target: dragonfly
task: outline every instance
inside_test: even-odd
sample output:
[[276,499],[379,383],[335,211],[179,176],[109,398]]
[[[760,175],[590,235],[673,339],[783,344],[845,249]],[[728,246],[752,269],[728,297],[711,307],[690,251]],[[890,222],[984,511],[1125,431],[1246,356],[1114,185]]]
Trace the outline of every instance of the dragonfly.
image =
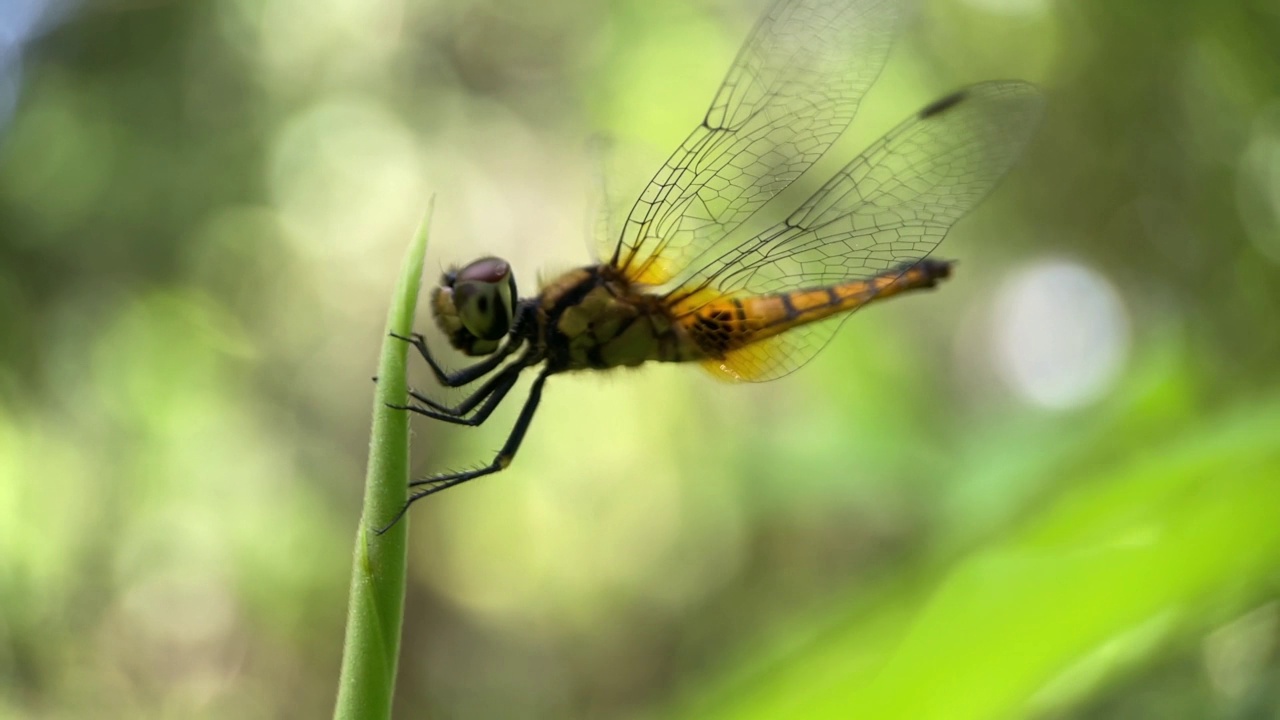
[[716,376],[734,382],[763,382],[785,376],[815,357],[853,311],[901,294],[932,288],[952,274],[953,262],[928,257],[956,222],[986,196],[1022,152],[1042,115],[1043,95],[1032,83],[1010,80],[973,84],[924,106],[852,160],[785,219],[744,240],[732,237],[735,230],[815,163],[848,126],[884,64],[905,13],[903,0],[777,0],[757,23],[733,63],[704,117],[646,185],[615,236],[604,237],[595,262],[546,281],[535,296],[520,298],[510,263],[488,256],[446,271],[429,299],[435,322],[453,348],[480,361],[454,372],[443,369],[420,332],[407,337],[443,386],[456,389],[481,383],[460,402],[449,406],[413,389],[408,404],[395,406],[441,422],[479,427],[508,396],[525,370],[538,370],[506,442],[489,464],[414,480],[396,523],[412,504],[439,491],[509,468],[530,426],[549,378],[561,373],[630,367],[652,362],[696,362]]

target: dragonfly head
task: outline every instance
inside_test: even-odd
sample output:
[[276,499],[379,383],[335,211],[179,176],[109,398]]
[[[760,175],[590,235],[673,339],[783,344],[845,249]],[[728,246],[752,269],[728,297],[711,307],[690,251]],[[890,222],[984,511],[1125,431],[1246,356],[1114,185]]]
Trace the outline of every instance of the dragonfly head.
[[490,354],[496,351],[502,339],[511,329],[515,316],[518,297],[514,277],[506,260],[486,256],[459,269],[455,268],[445,273],[432,296],[432,304],[436,321],[453,346],[468,355],[477,356]]

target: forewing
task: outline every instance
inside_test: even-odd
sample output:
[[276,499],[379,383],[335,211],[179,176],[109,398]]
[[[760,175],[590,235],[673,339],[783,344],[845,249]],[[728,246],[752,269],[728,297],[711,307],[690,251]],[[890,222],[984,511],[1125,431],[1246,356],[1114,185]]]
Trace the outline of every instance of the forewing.
[[593,136],[587,145],[587,153],[594,168],[594,190],[588,200],[587,213],[587,226],[590,230],[590,238],[592,246],[609,242],[617,237],[614,210],[620,207],[612,185],[609,181],[614,147],[613,140],[604,136]]
[[[700,288],[705,296],[778,293],[870,278],[891,268],[919,261],[933,251],[955,222],[977,205],[1004,175],[1026,145],[1042,114],[1043,98],[1036,86],[1016,81],[994,81],[971,86],[927,106],[893,130],[839,172],[785,221],[708,264],[688,283],[667,297],[685,313],[697,311],[698,302],[680,302],[682,295]],[[730,375],[739,380],[769,380],[786,374],[806,363],[823,347],[849,313],[783,333],[772,342],[750,345],[732,353],[725,366],[750,370]]]
[[849,125],[865,92],[876,79],[886,59],[904,0],[780,0],[758,24],[737,57],[705,117],[648,184],[628,216],[616,245],[601,252],[632,281],[659,286],[675,277],[712,244],[740,224],[810,167]]

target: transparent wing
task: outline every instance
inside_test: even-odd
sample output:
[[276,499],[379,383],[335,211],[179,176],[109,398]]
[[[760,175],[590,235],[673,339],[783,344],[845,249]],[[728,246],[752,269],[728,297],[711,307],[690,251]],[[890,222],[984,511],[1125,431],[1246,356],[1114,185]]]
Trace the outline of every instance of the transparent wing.
[[798,369],[814,357],[829,341],[848,314],[800,326],[786,332],[730,352],[721,360],[706,360],[701,363],[714,377],[730,382],[764,382],[780,378]]
[[[889,269],[919,261],[931,253],[953,225],[987,195],[1021,153],[1043,114],[1043,96],[1035,86],[1019,81],[994,81],[971,86],[931,104],[912,116],[845,167],[787,219],[753,239],[707,263],[688,283],[668,294],[668,301],[684,315],[701,306],[690,298],[740,293],[769,294],[868,279]],[[736,350],[725,366],[747,368],[734,379],[767,380],[787,374],[818,354],[848,313]]]
[[601,254],[633,281],[656,286],[668,282],[708,247],[746,219],[811,166],[851,122],[862,96],[878,76],[889,50],[904,0],[779,0],[756,26],[728,73],[704,119],[652,179],[631,210],[615,246],[602,249]]
[[617,231],[614,211],[621,207],[608,179],[613,175],[610,169],[612,157],[615,149],[611,138],[597,134],[588,141],[587,153],[595,170],[593,191],[587,203],[587,226],[589,230],[589,237],[593,246],[606,243],[617,237]]

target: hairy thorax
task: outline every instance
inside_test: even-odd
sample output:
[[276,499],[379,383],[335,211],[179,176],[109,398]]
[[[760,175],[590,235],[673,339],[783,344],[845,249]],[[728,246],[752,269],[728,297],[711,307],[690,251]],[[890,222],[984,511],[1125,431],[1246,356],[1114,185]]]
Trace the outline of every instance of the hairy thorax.
[[681,361],[697,359],[704,356],[681,326],[675,322],[659,297],[640,292],[605,266],[591,266],[570,271],[549,282],[539,295],[539,319],[549,361],[562,370],[597,369],[639,365],[647,361]]

